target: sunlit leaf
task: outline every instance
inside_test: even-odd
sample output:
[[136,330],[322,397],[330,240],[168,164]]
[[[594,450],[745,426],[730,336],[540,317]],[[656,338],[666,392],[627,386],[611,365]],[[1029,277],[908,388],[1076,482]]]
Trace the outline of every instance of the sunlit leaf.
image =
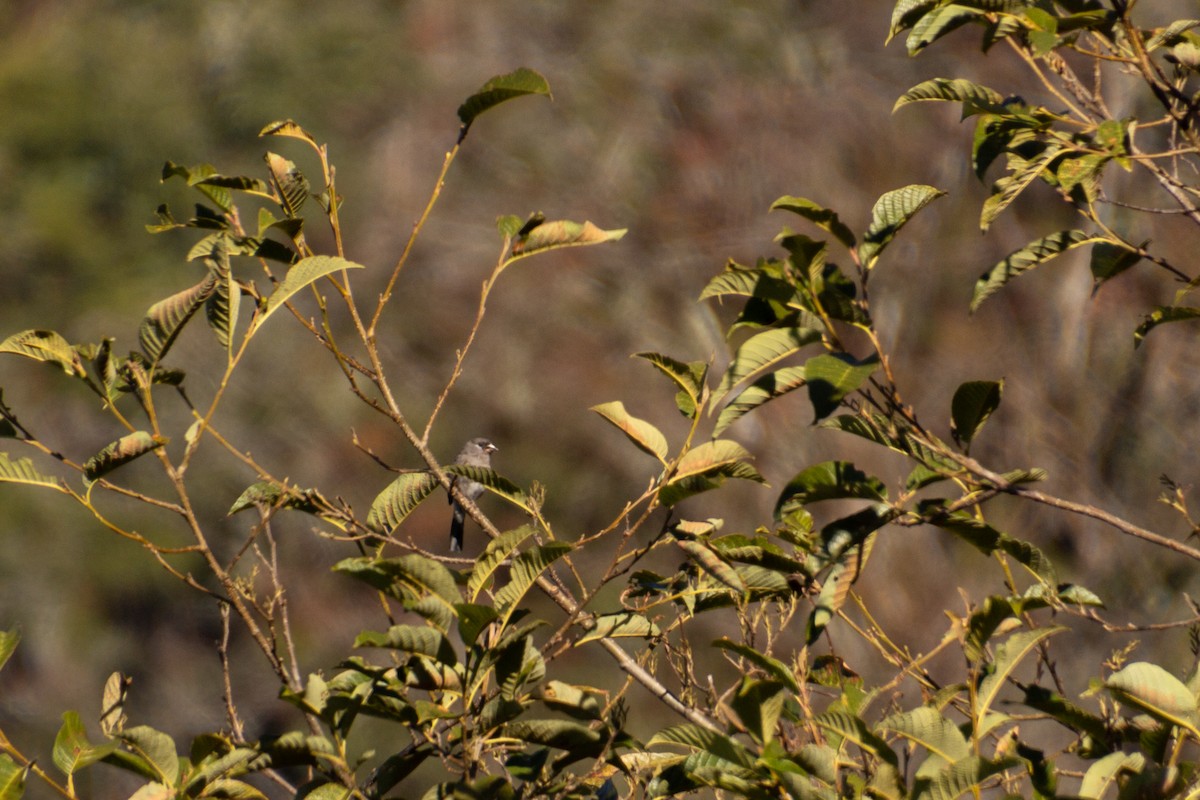
[[525,525],[519,528],[505,532],[494,539],[489,540],[485,549],[476,559],[467,583],[467,597],[470,602],[476,602],[480,592],[489,585],[499,569],[504,565],[521,543],[534,534],[536,530],[533,526]]
[[1064,230],[1037,239],[1010,254],[982,275],[976,283],[970,306],[972,312],[978,309],[982,302],[1001,288],[1014,278],[1065,252],[1097,240],[1085,232],[1078,230]]
[[550,542],[543,545],[537,545],[522,553],[513,559],[510,566],[510,581],[494,593],[495,601],[505,620],[510,618],[517,605],[537,579],[555,561],[573,549],[570,544],[563,542]]
[[280,136],[296,138],[306,142],[315,148],[317,144],[313,136],[292,120],[288,119],[270,123],[260,130],[258,137],[271,136]]
[[919,18],[932,8],[938,4],[939,0],[898,0],[893,10],[887,41],[890,42],[893,37],[899,33],[912,27]]
[[1177,306],[1160,306],[1150,313],[1137,328],[1134,333],[1134,341],[1135,347],[1139,347],[1150,331],[1162,324],[1191,320],[1200,318],[1200,308]]
[[541,223],[516,239],[512,247],[513,258],[528,256],[539,252],[566,247],[593,245],[618,240],[625,235],[627,229],[602,230],[589,221],[579,223],[566,220],[557,220]]
[[727,651],[735,653],[748,661],[775,679],[780,681],[795,693],[799,693],[801,689],[798,681],[792,669],[783,662],[771,656],[762,653],[744,643],[722,637],[713,642],[714,646]]
[[923,16],[914,24],[906,41],[906,45],[909,55],[915,55],[932,43],[956,28],[980,16],[983,12],[977,9],[951,3],[939,7]]
[[952,763],[968,756],[971,751],[970,746],[962,732],[954,723],[947,719],[935,708],[925,705],[909,711],[892,714],[880,722],[877,727],[893,731],[923,747],[932,754],[937,755],[948,763]]
[[668,442],[659,429],[647,421],[630,415],[620,400],[593,406],[590,410],[596,412],[624,433],[635,446],[658,459],[660,463],[665,464],[668,453]]
[[930,203],[946,194],[933,186],[919,185],[906,186],[886,193],[879,198],[872,209],[872,221],[858,248],[859,257],[862,264],[869,269],[878,258],[880,254],[898,232],[913,216]]
[[694,724],[687,723],[667,727],[655,734],[646,744],[651,747],[664,744],[674,744],[706,752],[724,761],[745,767],[753,766],[754,758],[749,752],[734,740],[722,734]]
[[1002,111],[1004,96],[988,87],[963,79],[934,78],[923,82],[911,88],[896,101],[893,107],[893,112],[910,103],[926,101],[951,101],[963,103],[963,117],[982,110],[991,111]]
[[805,368],[801,366],[782,367],[767,373],[754,381],[732,397],[719,414],[713,429],[713,436],[719,436],[735,421],[756,408],[793,391],[805,385]]
[[727,587],[740,594],[748,593],[748,588],[736,569],[705,543],[699,540],[687,539],[680,539],[675,543],[696,562],[702,569]]
[[73,775],[80,770],[105,758],[115,749],[116,745],[110,742],[100,745],[93,745],[87,738],[81,719],[77,713],[69,711],[63,714],[63,723],[55,739],[52,754],[53,763],[66,775]]
[[164,446],[168,441],[162,437],[153,435],[146,431],[136,431],[122,437],[108,445],[84,464],[84,472],[88,480],[94,480],[131,461],[147,453]]
[[101,712],[99,723],[103,734],[110,737],[115,735],[124,729],[127,719],[124,709],[127,698],[127,691],[133,679],[119,672],[113,672],[107,679],[102,693]]
[[996,181],[992,193],[985,201],[981,210],[980,229],[986,232],[995,220],[1031,183],[1042,175],[1052,161],[1059,157],[1063,149],[1061,145],[1053,144],[1046,146],[1041,154],[1028,161],[1013,154],[1009,154],[1009,166],[1011,174]]
[[385,632],[366,631],[359,634],[354,641],[354,648],[370,647],[385,648],[411,654],[425,656],[445,665],[453,666],[459,663],[453,645],[444,633],[428,626],[394,625]]
[[805,505],[825,500],[838,499],[866,499],[878,501],[886,500],[887,488],[880,480],[863,472],[847,461],[825,461],[807,468],[793,477],[781,492],[775,507],[775,516],[778,520],[786,511],[786,506],[793,504]]
[[394,530],[440,483],[432,473],[423,471],[402,473],[372,501],[367,518],[367,527],[380,532],[389,532]]
[[56,477],[45,475],[35,468],[32,461],[28,458],[22,458],[15,460],[10,459],[7,453],[0,452],[0,483],[16,483],[50,488],[65,492],[66,490],[62,482]]
[[598,615],[593,619],[594,624],[576,641],[576,645],[603,638],[650,638],[660,635],[659,627],[642,615],[626,611]]
[[465,100],[458,110],[458,114],[462,127],[459,138],[460,142],[476,118],[481,114],[499,104],[518,97],[532,94],[545,96],[552,99],[550,88],[544,77],[535,71],[527,68],[520,68],[510,73],[494,77],[485,83],[480,89]]
[[260,325],[273,313],[285,304],[294,294],[323,277],[336,272],[349,269],[362,269],[363,265],[338,257],[330,256],[312,256],[300,260],[289,269],[284,279],[268,297],[262,312],[257,318],[256,326]]
[[1020,630],[1013,634],[1003,643],[996,648],[996,655],[988,672],[978,688],[976,703],[972,711],[977,720],[983,720],[994,706],[1000,691],[1007,683],[1007,679],[1020,663],[1046,639],[1068,629],[1060,625],[1028,630]]
[[1109,676],[1103,686],[1120,701],[1137,707],[1159,720],[1188,729],[1195,738],[1200,738],[1197,698],[1182,681],[1158,665],[1146,662],[1134,662]]
[[812,328],[797,327],[791,328],[771,329],[757,334],[746,340],[735,353],[711,401],[713,407],[722,402],[730,389],[756,372],[771,367],[809,345],[821,341],[821,332]]
[[684,363],[658,353],[648,352],[638,352],[635,357],[646,359],[679,386],[680,390],[675,402],[682,413],[689,418],[693,417],[697,409],[701,404],[705,389],[704,385],[708,370],[707,363],[700,361]]
[[39,361],[58,364],[68,374],[81,377],[87,373],[78,354],[69,342],[56,332],[47,330],[27,330],[7,337],[0,345],[0,353],[11,353],[24,356]]

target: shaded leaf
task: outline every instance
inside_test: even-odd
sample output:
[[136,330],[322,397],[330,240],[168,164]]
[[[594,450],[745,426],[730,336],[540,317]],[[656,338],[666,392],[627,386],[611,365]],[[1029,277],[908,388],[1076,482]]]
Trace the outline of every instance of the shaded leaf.
[[976,694],[976,701],[971,713],[976,721],[983,721],[994,706],[1000,691],[1007,683],[1008,678],[1024,658],[1032,652],[1046,639],[1068,629],[1062,626],[1051,626],[1043,628],[1020,630],[1013,634],[996,648],[996,654],[990,669],[980,684]]
[[755,759],[749,752],[734,740],[722,734],[694,724],[688,723],[669,726],[655,734],[647,743],[648,747],[665,744],[675,744],[708,753],[725,762],[744,767],[752,767]]
[[686,553],[706,572],[722,584],[740,594],[748,594],[748,587],[741,577],[737,570],[704,542],[691,539],[678,539],[676,543]]
[[264,155],[276,192],[278,201],[286,216],[290,218],[297,217],[302,206],[309,196],[310,188],[308,180],[293,162],[274,153],[268,152]]
[[657,427],[646,421],[628,414],[622,402],[615,401],[590,407],[592,411],[596,412],[624,433],[628,439],[640,449],[656,458],[665,465],[668,452],[667,440]]
[[7,631],[0,631],[0,670],[5,665],[15,650],[20,640],[20,632],[18,628]]
[[142,350],[153,366],[159,362],[174,342],[185,325],[204,304],[215,290],[217,281],[215,274],[210,270],[201,282],[190,288],[177,293],[151,306],[139,327],[139,339]]
[[[1090,262],[1090,269],[1097,287],[1102,283],[1120,274],[1138,263],[1142,257],[1139,253],[1115,242],[1099,241],[1092,247]],[[1144,247],[1150,242],[1146,241],[1140,246]]]
[[953,396],[951,409],[952,413],[951,431],[954,439],[968,448],[975,435],[999,405],[1003,389],[1003,381],[972,381],[960,385]]
[[906,41],[906,45],[909,55],[915,55],[938,39],[960,26],[980,16],[983,12],[966,6],[950,3],[939,7],[923,16],[914,24]]
[[167,440],[144,431],[135,431],[108,445],[84,464],[84,473],[88,480],[94,480],[131,461],[166,444]]
[[978,309],[982,302],[1016,277],[1063,253],[1080,246],[1097,240],[1083,231],[1077,230],[1063,230],[1035,240],[1007,256],[982,275],[976,283],[970,306],[972,312]]
[[459,140],[461,141],[476,118],[481,114],[497,105],[517,97],[534,94],[545,96],[552,99],[550,88],[545,78],[535,71],[527,68],[520,68],[510,73],[494,77],[488,81],[476,92],[466,99],[458,109],[458,116],[462,124]]
[[1055,144],[1046,146],[1041,154],[1030,160],[1026,160],[1014,154],[1009,154],[1008,164],[1011,174],[995,182],[992,193],[985,201],[982,208],[980,222],[981,230],[986,232],[995,220],[1028,186],[1048,169],[1050,163],[1060,156],[1063,147]]
[[166,734],[146,726],[138,726],[123,731],[116,737],[124,742],[129,751],[141,760],[150,771],[150,776],[159,782],[169,786],[175,785],[178,778],[179,760],[173,740]]
[[804,364],[808,391],[815,413],[814,422],[822,420],[834,411],[845,397],[859,388],[879,366],[878,358],[874,355],[863,361],[857,361],[845,353],[817,355]]
[[773,678],[781,682],[796,694],[802,690],[794,673],[784,662],[762,653],[743,643],[734,641],[723,637],[714,641],[712,646],[735,653],[761,669]]
[[785,210],[793,212],[810,221],[833,235],[847,248],[853,248],[856,243],[856,239],[852,231],[840,219],[837,213],[805,198],[790,196],[783,196],[772,203],[770,210]]
[[880,480],[863,472],[847,461],[825,461],[807,468],[796,475],[783,489],[775,506],[775,519],[779,520],[787,511],[785,507],[794,504],[805,505],[823,500],[856,498],[883,501],[887,498],[887,488]]

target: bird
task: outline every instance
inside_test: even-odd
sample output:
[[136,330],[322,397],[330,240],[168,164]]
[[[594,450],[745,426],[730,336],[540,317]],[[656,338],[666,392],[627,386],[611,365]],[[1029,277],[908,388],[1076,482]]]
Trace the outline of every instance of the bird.
[[[454,461],[456,465],[480,467],[491,467],[491,453],[496,452],[500,449],[487,438],[478,437],[468,440]],[[450,552],[461,551],[463,547],[466,510],[451,493],[449,500],[453,507],[449,546]],[[484,489],[484,485],[463,476],[454,476],[452,486],[456,487],[459,493],[473,502],[481,495]]]

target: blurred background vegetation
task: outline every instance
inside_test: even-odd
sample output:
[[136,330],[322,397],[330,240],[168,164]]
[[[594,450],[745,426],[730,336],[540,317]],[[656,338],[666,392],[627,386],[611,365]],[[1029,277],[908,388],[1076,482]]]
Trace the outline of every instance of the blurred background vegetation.
[[[949,104],[890,111],[896,97],[924,78],[963,76],[1034,102],[1048,102],[1002,49],[984,58],[967,37],[955,37],[910,60],[900,42],[884,47],[890,8],[871,0],[719,2],[379,2],[0,0],[0,337],[31,327],[56,329],[74,343],[115,336],[119,352],[135,347],[137,324],[149,305],[195,281],[187,234],[145,232],[160,202],[186,218],[194,201],[179,182],[159,183],[163,162],[212,163],[221,173],[264,176],[263,151],[275,148],[316,176],[316,164],[298,143],[255,138],[265,123],[291,117],[329,145],[342,195],[348,257],[368,266],[380,288],[429,195],[443,156],[457,135],[456,105],[491,76],[527,65],[549,78],[555,101],[524,100],[491,113],[474,127],[408,268],[384,332],[402,404],[419,423],[429,411],[473,318],[480,284],[497,255],[496,216],[536,212],[631,230],[619,244],[544,256],[506,274],[433,444],[448,459],[470,435],[489,435],[500,447],[497,468],[516,483],[547,487],[547,514],[565,539],[607,523],[652,471],[588,406],[614,399],[675,434],[683,431],[668,385],[632,353],[652,349],[682,360],[727,358],[719,309],[695,302],[703,285],[725,262],[778,254],[772,236],[796,220],[766,211],[784,193],[814,198],[862,231],[878,194],[909,183],[931,183],[951,194],[915,219],[873,280],[873,298],[907,401],[948,435],[950,393],[963,380],[1006,378],[1004,403],[972,453],[994,468],[1046,467],[1049,492],[1102,507],[1162,533],[1179,534],[1179,520],[1158,502],[1160,474],[1195,482],[1200,355],[1190,326],[1164,326],[1135,353],[1132,332],[1148,304],[1169,302],[1173,288],[1143,265],[1092,293],[1085,254],[1067,256],[1014,283],[972,317],[966,312],[975,277],[1015,248],[1072,222],[1051,192],[1034,192],[981,237],[977,214],[986,190],[969,170],[970,127]],[[31,732],[48,752],[62,709],[94,714],[104,676],[116,668],[135,676],[129,714],[181,737],[222,726],[213,604],[179,590],[141,551],[45,496],[5,486],[0,495],[0,627],[23,626],[24,642],[0,683],[0,727]],[[350,445],[351,432],[390,464],[415,466],[399,435],[348,395],[337,372],[296,326],[279,321],[271,339],[258,341],[216,426],[280,475],[347,500],[362,514],[391,476]],[[1114,621],[1147,622],[1187,616],[1180,593],[1194,588],[1193,565],[1158,556],[1094,522],[1003,504],[996,524],[1048,551],[1066,576],[1101,593]],[[940,609],[961,609],[954,587],[970,587],[981,557],[928,531],[901,529],[880,537],[866,597],[880,602],[881,623],[919,650],[941,635]],[[316,537],[300,517],[284,538],[288,566],[306,582],[291,602],[307,625],[301,641],[311,670],[331,667],[361,627],[381,624],[372,595],[327,571],[351,549]],[[2,359],[0,389],[25,424],[76,460],[87,458],[117,434],[85,396],[45,365]],[[799,393],[732,428],[776,489],[812,462],[861,452],[846,436],[812,428],[811,408]],[[768,523],[776,491],[749,485],[689,504],[688,516],[723,515],[730,531]],[[215,454],[202,479],[203,514],[218,521],[254,475]],[[1123,219],[1113,221],[1183,263],[1195,236],[1169,217]],[[417,543],[440,550],[449,520],[444,504],[429,502],[408,523]],[[1179,667],[1186,657],[1185,634],[1176,630],[1145,641],[1160,664]],[[178,362],[215,353],[210,334],[193,325],[172,356]],[[207,398],[219,373],[190,370],[192,399]],[[261,732],[272,730],[277,704],[265,697],[251,708]],[[894,482],[904,475],[874,454],[862,466]],[[149,517],[138,528],[165,541],[184,535]],[[848,638],[841,654],[870,678]],[[1162,204],[1131,185],[1130,202]],[[501,528],[520,523],[492,505]],[[230,542],[247,521],[227,518]],[[154,479],[151,460],[129,466]],[[257,666],[237,677],[252,687]]]

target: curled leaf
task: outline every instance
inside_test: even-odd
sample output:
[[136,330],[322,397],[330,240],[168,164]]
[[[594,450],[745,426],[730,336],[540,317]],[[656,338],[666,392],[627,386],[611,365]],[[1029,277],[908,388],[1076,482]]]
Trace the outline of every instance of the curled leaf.
[[480,89],[465,100],[458,110],[458,115],[462,125],[459,137],[459,142],[464,138],[475,119],[481,114],[495,106],[512,99],[531,94],[542,95],[552,99],[549,85],[545,78],[535,71],[527,68],[520,68],[510,73],[494,77],[485,83]]
[[135,431],[111,443],[84,464],[85,476],[90,480],[95,480],[105,474],[147,453],[164,446],[167,442],[165,438],[153,435],[145,431]]
[[664,435],[652,424],[629,414],[620,400],[592,406],[591,410],[599,414],[623,432],[637,447],[665,464],[668,451],[668,444]]

